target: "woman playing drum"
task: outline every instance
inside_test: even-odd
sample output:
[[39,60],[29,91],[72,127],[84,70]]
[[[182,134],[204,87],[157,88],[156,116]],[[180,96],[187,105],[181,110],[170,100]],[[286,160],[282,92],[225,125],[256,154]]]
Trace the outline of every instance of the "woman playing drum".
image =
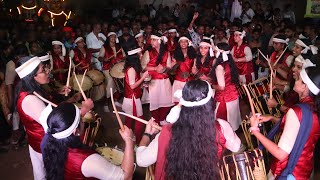
[[52,61],[51,64],[52,69],[51,73],[53,74],[54,79],[60,83],[61,84],[65,84],[67,80],[68,74],[68,69],[70,61],[68,56],[66,54],[66,49],[61,41],[52,41],[52,46],[51,57]]
[[44,167],[46,171],[46,179],[50,180],[69,179],[87,179],[91,178],[104,179],[113,179],[117,180],[123,179],[128,180],[132,178],[134,166],[133,148],[134,144],[132,131],[128,127],[124,126],[124,131],[118,130],[125,143],[125,147],[124,156],[121,167],[112,164],[100,155],[82,144],[79,137],[74,134],[80,121],[80,110],[73,104],[66,103],[60,105],[49,113],[47,119],[47,126],[46,133],[41,143],[41,148],[43,155]]
[[84,46],[86,45],[83,38],[82,37],[78,37],[74,42],[76,45],[76,47],[72,50],[71,51],[70,49],[69,56],[73,61],[73,62],[75,65],[78,73],[79,73],[83,74],[86,69],[91,69],[91,65],[92,53]]
[[[301,70],[299,78],[296,79],[294,89],[299,95],[300,103],[290,108],[286,114],[282,119],[269,116],[252,117],[250,120],[251,126],[250,131],[273,156],[274,157],[272,162],[270,171],[268,175],[268,179],[272,179],[286,177],[291,174],[297,179],[309,179],[313,168],[313,155],[315,146],[320,136],[319,112],[320,112],[319,106],[320,78],[320,71],[315,67],[310,67]],[[260,133],[258,126],[259,122],[264,122],[272,120],[277,123],[272,131],[274,135],[279,129],[281,136],[278,144],[274,143]]]

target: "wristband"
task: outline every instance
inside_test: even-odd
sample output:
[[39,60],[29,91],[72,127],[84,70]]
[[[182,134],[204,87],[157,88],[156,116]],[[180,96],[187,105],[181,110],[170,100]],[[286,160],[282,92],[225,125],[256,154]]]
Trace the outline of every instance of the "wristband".
[[249,131],[252,135],[252,131],[256,131],[260,132],[260,129],[257,127],[251,127],[250,126]]
[[152,135],[148,133],[143,133],[143,135],[148,137],[150,140],[151,142],[152,138]]

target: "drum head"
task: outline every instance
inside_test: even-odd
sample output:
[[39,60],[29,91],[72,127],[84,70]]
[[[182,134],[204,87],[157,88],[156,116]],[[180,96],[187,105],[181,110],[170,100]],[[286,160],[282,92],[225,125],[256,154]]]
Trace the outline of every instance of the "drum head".
[[104,74],[101,72],[97,70],[92,70],[88,71],[86,75],[92,79],[93,83],[95,86],[100,84],[104,82],[105,78]]
[[121,165],[123,159],[124,153],[121,151],[117,149],[108,147],[99,147],[95,150],[111,163],[115,165]]
[[[86,91],[92,88],[93,84],[92,80],[89,77],[85,76],[84,77],[84,78],[82,86],[82,90],[85,91]],[[79,87],[74,77],[75,76],[72,76],[70,81],[71,83],[72,89],[76,91],[79,91]],[[81,83],[83,76],[84,75],[76,75],[77,78],[80,84],[81,84]]]
[[125,76],[124,71],[123,73],[125,62],[123,61],[121,61],[117,63],[112,66],[110,70],[110,75],[115,78],[124,78]]

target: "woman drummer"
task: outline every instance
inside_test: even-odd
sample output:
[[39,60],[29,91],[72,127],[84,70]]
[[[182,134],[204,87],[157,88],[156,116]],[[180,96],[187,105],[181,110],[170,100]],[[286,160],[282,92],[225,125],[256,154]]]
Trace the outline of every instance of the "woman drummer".
[[[148,76],[149,76],[148,71],[144,72],[141,77],[140,74],[142,70],[140,62],[141,48],[136,48],[128,51],[128,55],[125,62],[124,69],[125,76],[124,83],[124,97],[122,105],[122,110],[126,113],[138,117],[142,117],[143,113],[141,101],[142,92],[141,85]],[[144,125],[140,122],[135,121],[127,116],[126,118],[126,125],[130,128],[132,127],[132,123],[135,123],[134,130],[137,142],[140,142],[142,136]]]
[[83,74],[86,69],[90,69],[91,68],[91,64],[92,54],[86,47],[86,45],[83,38],[82,37],[78,37],[74,42],[76,45],[76,47],[72,50],[70,50],[69,55],[69,56],[73,61],[77,70],[77,72]]
[[124,126],[124,130],[118,130],[125,143],[124,157],[120,167],[112,164],[100,155],[82,144],[79,137],[74,134],[80,121],[80,110],[74,104],[64,103],[53,109],[52,111],[48,116],[46,133],[41,143],[41,150],[43,154],[43,160],[46,173],[46,179],[50,180],[69,179],[87,179],[91,178],[104,179],[113,179],[117,180],[123,179],[128,180],[132,178],[134,166],[133,148],[134,144],[132,131],[128,127]]
[[191,71],[195,79],[208,80],[209,80],[209,72],[210,72],[214,62],[214,55],[212,43],[211,44],[210,40],[204,39],[200,42],[199,47],[199,52],[198,56],[197,56]]
[[[319,122],[320,110],[319,104],[320,104],[319,98],[320,86],[320,71],[315,67],[309,67],[305,69],[303,68],[299,74],[300,75],[295,82],[294,89],[299,95],[300,103],[290,108],[282,119],[271,116],[252,117],[250,120],[251,126],[250,131],[273,156],[273,158],[270,171],[268,175],[268,179],[274,179],[280,177],[287,177],[287,175],[292,174],[295,179],[309,179],[313,168],[313,154],[315,146],[320,136],[320,126]],[[258,126],[259,122],[266,122],[271,120],[276,123],[275,127],[272,131],[273,136],[278,130],[281,136],[277,145],[260,133]]]
[[182,91],[182,98],[180,99],[181,111],[178,112],[178,118],[171,121],[172,124],[162,126],[161,132],[155,136],[157,130],[151,126],[157,124],[151,119],[146,127],[144,135],[136,152],[136,161],[139,166],[146,167],[156,163],[155,174],[155,179],[214,179],[218,178],[218,168],[217,164],[225,147],[234,152],[239,150],[241,142],[227,122],[223,120],[215,121],[214,114],[214,106],[212,97],[213,93],[211,86],[208,82],[197,80],[192,80],[187,82]]
[[153,117],[157,123],[164,120],[170,109],[173,105],[172,100],[172,88],[167,72],[166,74],[167,69],[171,68],[171,60],[169,52],[165,48],[164,41],[163,43],[164,38],[160,34],[156,33],[151,36],[151,44],[152,48],[146,51],[144,55],[148,61],[146,69],[149,73],[152,79],[149,85],[150,110]]
[[65,84],[67,80],[68,74],[69,65],[70,61],[68,55],[66,55],[66,49],[63,43],[59,41],[52,41],[51,60],[52,60],[51,65],[52,63],[52,69],[51,73],[53,74],[54,79],[60,83],[61,84]]
[[[180,37],[178,41],[179,44],[175,50],[173,54],[172,64],[174,64],[179,67],[175,70],[175,79],[173,83],[172,90],[173,93],[177,91],[178,90],[182,90],[182,89],[186,83],[186,82],[190,80],[191,76],[190,76],[193,65],[194,60],[196,57],[196,52],[192,46],[191,41],[186,37]],[[176,104],[178,104],[179,100],[173,96],[172,97],[172,102]]]
[[215,48],[216,56],[216,60],[211,72],[210,76],[211,75],[213,82],[212,88],[216,90],[215,98],[216,102],[216,118],[224,119],[230,123],[234,131],[238,129],[241,123],[241,119],[239,103],[239,95],[236,86],[239,85],[239,78],[237,67],[234,62],[230,53],[230,49],[228,44],[224,43],[218,43]]
[[[17,111],[22,122],[26,130],[28,137],[30,158],[32,163],[34,176],[35,179],[45,179],[45,172],[43,166],[42,156],[40,148],[40,143],[44,135],[44,131],[40,121],[40,116],[46,105],[41,99],[32,93],[35,92],[47,99],[51,100],[53,97],[45,92],[45,91],[42,87],[42,85],[49,83],[49,75],[50,69],[44,65],[38,57],[23,57],[19,62],[21,65],[16,68],[16,71],[21,80],[17,86],[16,105]],[[82,105],[81,114],[83,115],[90,110],[93,106],[92,100],[83,101]],[[70,91],[68,88],[63,88],[63,90],[59,93],[63,94]],[[70,97],[69,101],[75,101],[76,99]]]

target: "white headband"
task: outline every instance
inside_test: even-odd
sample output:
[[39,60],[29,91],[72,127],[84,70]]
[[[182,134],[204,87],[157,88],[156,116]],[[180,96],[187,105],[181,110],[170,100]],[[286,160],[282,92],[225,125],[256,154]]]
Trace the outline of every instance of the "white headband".
[[43,62],[49,60],[50,60],[50,58],[49,54],[47,54],[38,58],[41,60],[39,61]]
[[184,36],[183,36],[179,38],[178,42],[180,42],[182,40],[187,40],[188,42],[188,46],[192,46],[192,41],[190,41],[190,39]]
[[170,29],[169,28],[168,33],[176,33],[176,37],[179,37],[179,34],[176,29]]
[[133,55],[138,53],[142,51],[142,49],[141,48],[138,48],[128,51],[128,55]]
[[307,74],[304,68],[302,68],[302,70],[300,72],[300,76],[302,80],[307,86],[310,91],[315,95],[318,95],[320,91],[320,90],[312,81]]
[[207,98],[202,99],[198,101],[192,101],[194,102],[184,100],[182,96],[182,90],[178,90],[174,93],[174,97],[175,95],[178,99],[180,96],[180,100],[179,104],[180,104],[186,107],[190,107],[199,106],[207,104],[212,97],[213,93],[213,91],[210,84],[206,81],[205,82],[207,83],[208,87],[209,91],[208,89],[208,93],[206,97]]
[[153,39],[157,39],[160,45],[161,43],[162,40],[165,44],[168,40],[166,36],[162,36],[160,37],[155,35],[151,35],[151,37],[149,38]]
[[284,40],[284,39],[277,38],[273,38],[273,42],[281,43],[288,44],[288,39]]
[[209,47],[210,49],[209,48],[209,53],[210,57],[213,57],[214,55],[212,45],[206,42],[200,42],[199,47],[202,46]]
[[143,34],[141,31],[140,34],[139,32],[136,36],[135,34],[135,38],[137,38],[144,35]]
[[62,46],[62,56],[65,56],[66,54],[66,49],[63,43],[59,41],[52,41],[52,45],[58,45]]
[[302,55],[300,55],[296,57],[295,60],[297,62],[299,62],[303,64],[303,68],[311,67],[315,67],[317,65],[313,63],[308,59],[304,59]]
[[302,34],[300,34],[299,37],[299,39],[307,39],[307,37],[306,37]]
[[114,35],[116,36],[116,43],[119,43],[119,40],[116,33],[114,32],[109,32],[107,35],[107,37],[111,37],[109,36]]
[[80,41],[85,39],[81,38],[83,37],[78,37],[74,42],[75,44]]
[[317,47],[313,45],[307,46],[302,40],[298,39],[295,43],[304,48],[301,53],[303,54],[307,54],[308,50],[311,50],[312,54],[315,55],[318,53],[318,49]]
[[222,58],[224,62],[227,61],[228,61],[228,54],[230,54],[230,51],[225,51],[220,49],[216,46],[215,48],[216,52],[216,58],[218,58],[222,52]]
[[36,69],[41,62],[42,61],[38,58],[40,57],[35,56],[28,60],[27,61],[17,68],[15,70],[18,75],[21,79],[27,76],[28,75]]
[[242,39],[246,36],[246,32],[245,31],[239,32],[241,31],[235,31],[234,34],[236,34],[240,35],[241,40]]

